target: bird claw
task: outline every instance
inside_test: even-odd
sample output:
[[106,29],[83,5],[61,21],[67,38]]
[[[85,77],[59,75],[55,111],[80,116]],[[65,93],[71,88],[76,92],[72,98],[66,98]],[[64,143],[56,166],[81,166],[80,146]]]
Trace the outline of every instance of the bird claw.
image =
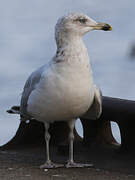
[[84,164],[72,162],[68,162],[65,167],[68,168],[80,168],[89,167],[93,167],[93,164]]
[[48,161],[39,167],[41,168],[39,169],[50,169],[63,167],[65,166],[62,164],[56,164],[50,161]]

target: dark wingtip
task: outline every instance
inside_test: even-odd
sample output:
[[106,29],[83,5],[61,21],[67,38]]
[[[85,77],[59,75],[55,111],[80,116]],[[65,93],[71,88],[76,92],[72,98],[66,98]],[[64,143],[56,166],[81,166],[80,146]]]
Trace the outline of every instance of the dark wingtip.
[[12,114],[19,114],[20,110],[20,106],[12,106],[14,107],[10,107],[12,108],[6,111],[6,112]]

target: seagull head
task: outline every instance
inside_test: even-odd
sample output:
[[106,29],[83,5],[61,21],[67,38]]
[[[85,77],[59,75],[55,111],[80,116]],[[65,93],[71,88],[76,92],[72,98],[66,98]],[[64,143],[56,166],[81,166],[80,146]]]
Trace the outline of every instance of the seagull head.
[[71,33],[69,34],[73,33],[71,34],[82,36],[88,32],[94,30],[98,30],[111,31],[112,29],[112,28],[109,24],[105,23],[97,22],[94,20],[88,17],[88,16],[81,13],[73,13],[66,15],[59,19],[56,25],[55,32],[56,30],[56,34],[59,33],[64,33],[65,35]]

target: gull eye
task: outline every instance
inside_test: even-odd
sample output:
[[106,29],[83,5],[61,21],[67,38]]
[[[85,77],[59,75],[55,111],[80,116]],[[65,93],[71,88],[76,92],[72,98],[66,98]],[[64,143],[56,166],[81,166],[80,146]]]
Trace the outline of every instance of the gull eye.
[[85,24],[87,21],[87,19],[83,18],[81,18],[77,20],[80,21],[78,22]]

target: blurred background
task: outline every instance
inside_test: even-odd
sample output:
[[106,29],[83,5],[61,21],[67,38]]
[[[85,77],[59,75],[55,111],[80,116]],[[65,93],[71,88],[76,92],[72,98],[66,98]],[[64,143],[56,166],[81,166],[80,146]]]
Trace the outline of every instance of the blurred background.
[[[135,30],[135,0],[115,0],[111,1],[105,0],[83,0],[85,1],[77,0],[61,0],[57,1],[51,0],[11,0],[1,0],[0,3],[0,84],[0,145],[4,144],[14,136],[19,126],[19,116],[13,115],[8,115],[5,111],[13,105],[18,105],[19,103],[24,84],[27,78],[31,73],[33,71],[50,60],[56,51],[56,45],[54,39],[54,27],[58,18],[70,12],[82,12],[97,21],[111,24],[113,28],[113,32],[96,31],[88,33],[84,38],[91,60],[95,82],[101,89],[104,96],[109,96],[135,100],[135,65],[134,52]],[[113,128],[113,132],[118,140],[120,142],[119,132],[115,124],[112,124]],[[79,123],[77,124],[78,130],[80,127]],[[79,132],[82,133],[81,128]]]

